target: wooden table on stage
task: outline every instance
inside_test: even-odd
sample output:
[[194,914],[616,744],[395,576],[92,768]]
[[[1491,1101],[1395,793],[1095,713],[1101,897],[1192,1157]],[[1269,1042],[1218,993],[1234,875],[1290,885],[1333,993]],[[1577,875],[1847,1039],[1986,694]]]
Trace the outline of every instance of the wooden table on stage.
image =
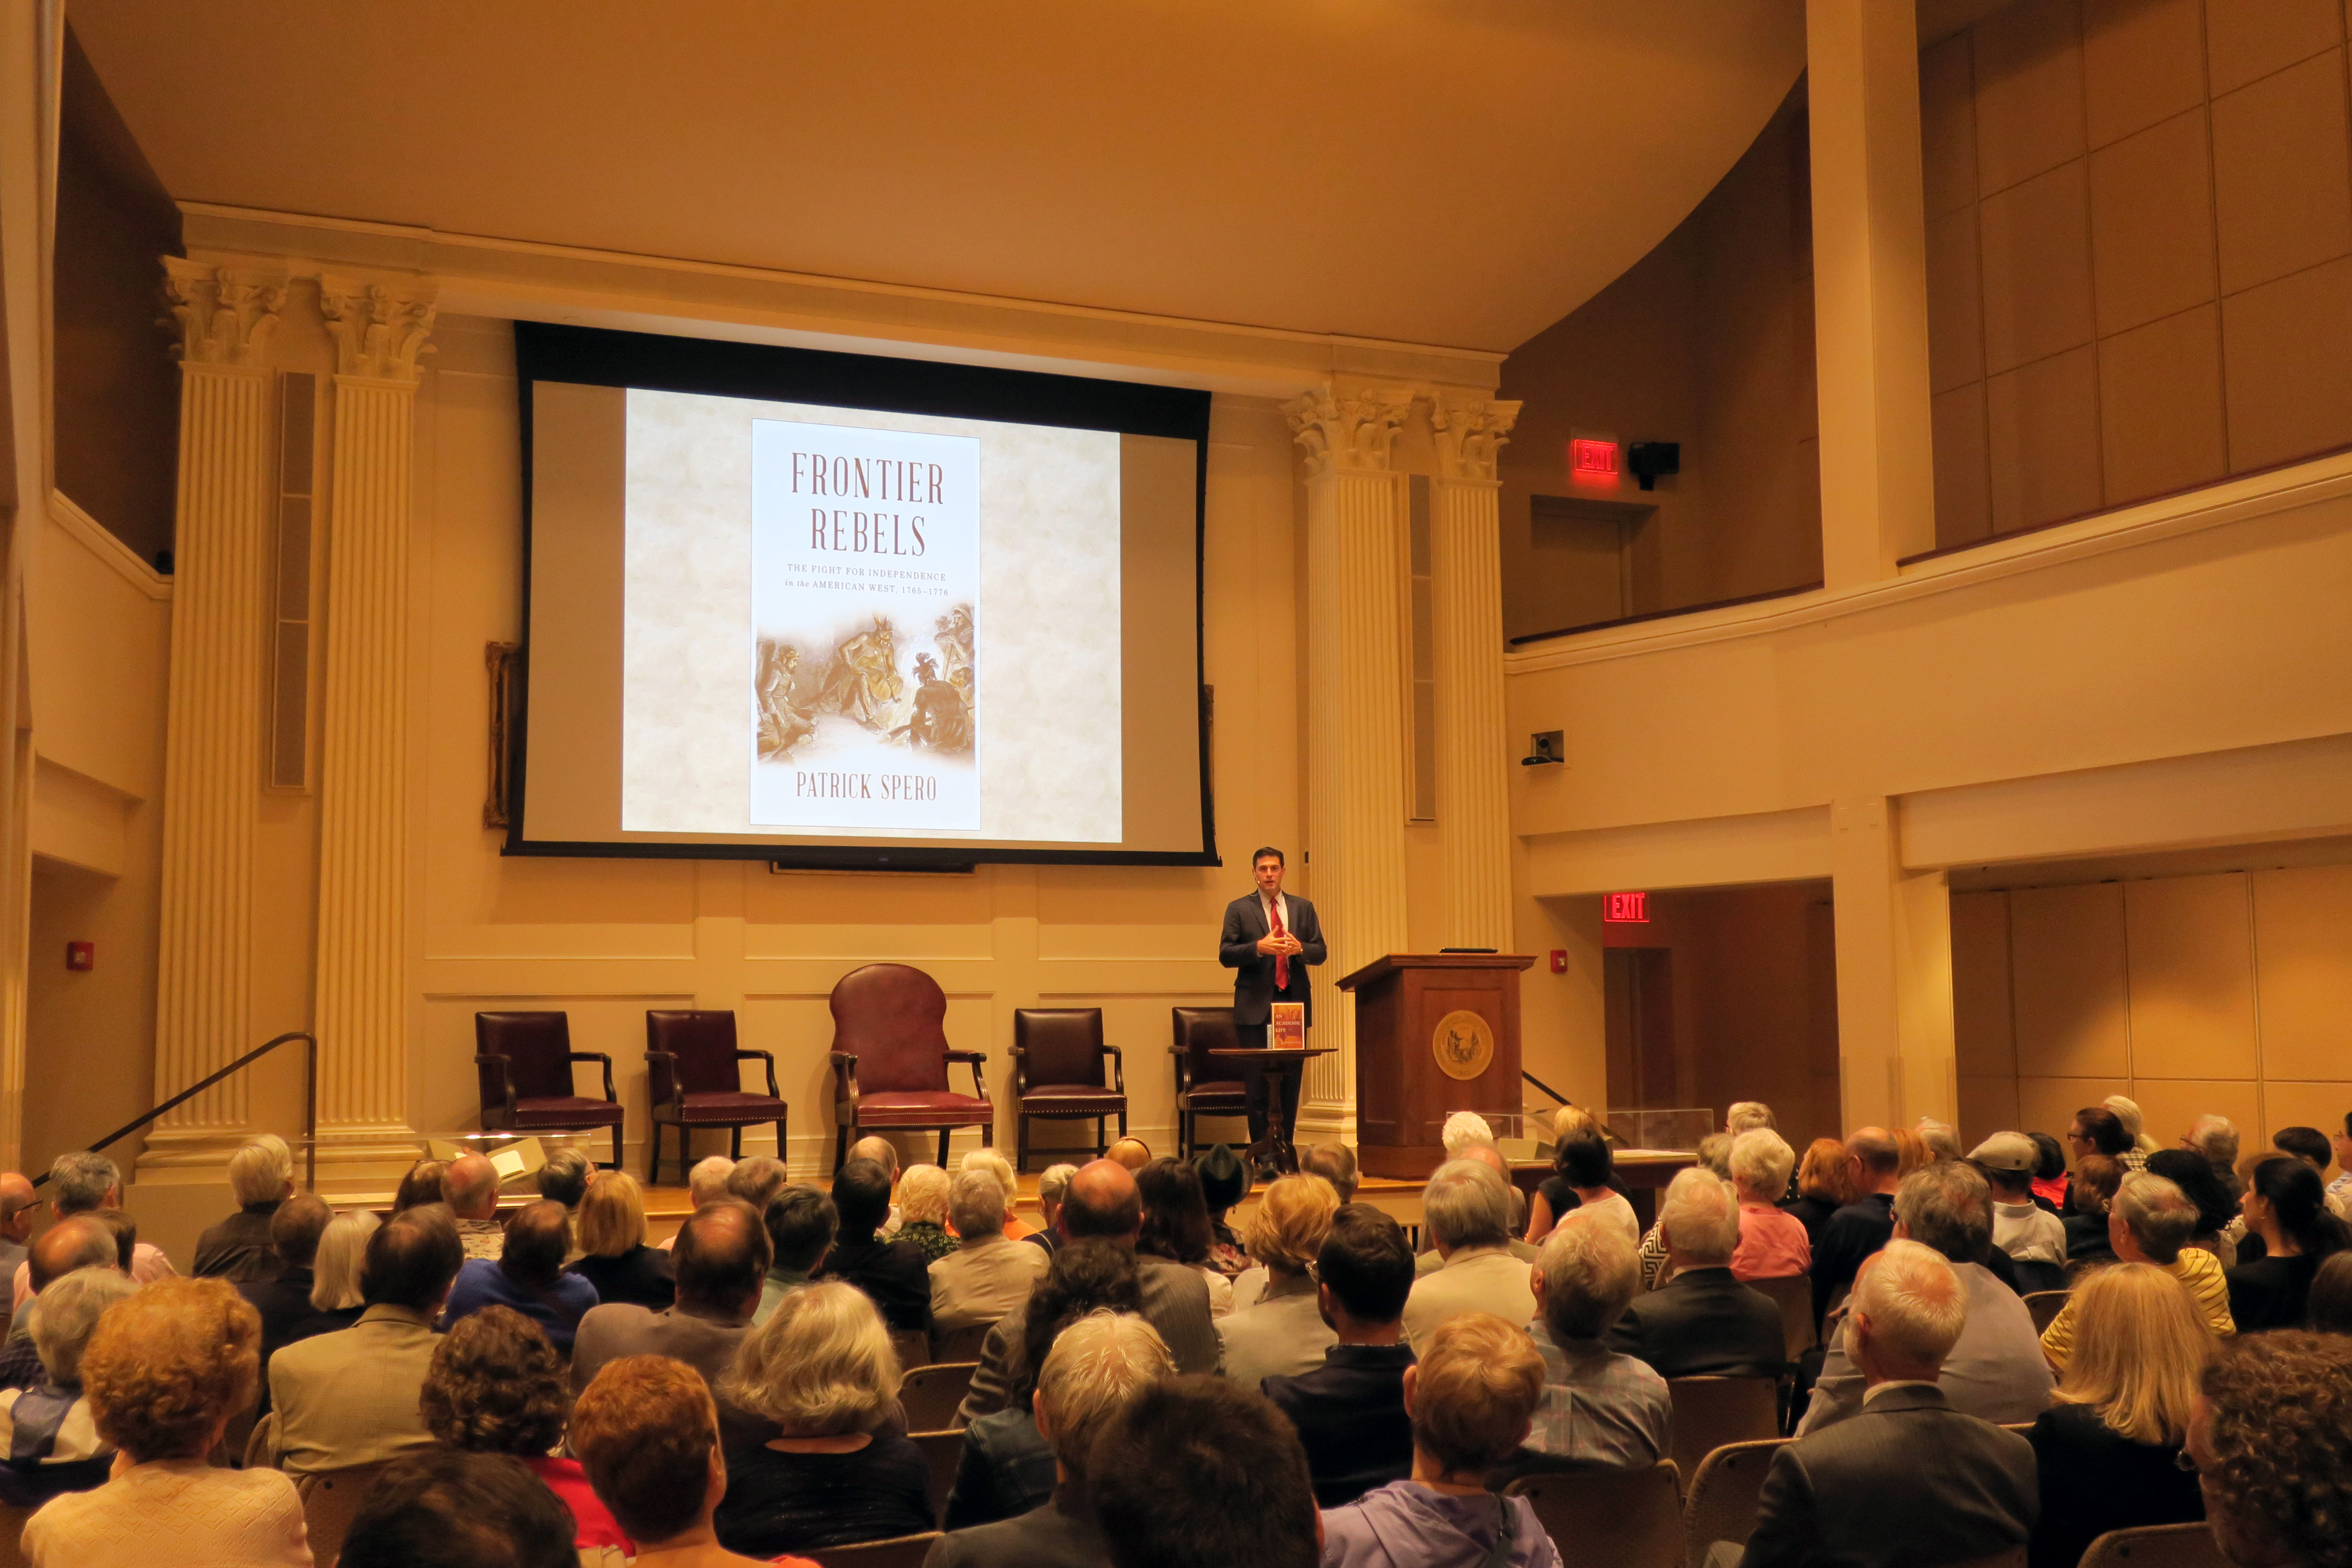
[[1210,1048],[1206,1054],[1213,1058],[1259,1066],[1264,1074],[1267,1101],[1267,1135],[1244,1151],[1244,1158],[1253,1164],[1268,1163],[1282,1173],[1294,1173],[1299,1169],[1283,1093],[1283,1079],[1294,1074],[1300,1078],[1302,1091],[1305,1065],[1309,1058],[1334,1054],[1337,1047],[1221,1047]]

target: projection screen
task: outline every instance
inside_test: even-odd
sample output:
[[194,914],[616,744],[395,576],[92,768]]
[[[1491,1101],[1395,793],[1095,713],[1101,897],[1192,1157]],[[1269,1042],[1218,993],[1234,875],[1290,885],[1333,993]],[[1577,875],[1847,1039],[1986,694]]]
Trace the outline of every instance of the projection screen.
[[528,855],[754,858],[803,867],[922,868],[993,861],[1215,864],[1201,650],[1201,546],[1209,398],[1203,392],[920,361],[518,322],[526,495],[525,646],[507,853]]

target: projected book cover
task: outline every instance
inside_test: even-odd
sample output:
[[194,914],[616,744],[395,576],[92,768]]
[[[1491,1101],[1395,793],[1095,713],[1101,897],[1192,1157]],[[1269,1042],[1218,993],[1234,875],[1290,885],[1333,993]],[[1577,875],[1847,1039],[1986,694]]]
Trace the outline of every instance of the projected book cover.
[[982,697],[980,531],[981,442],[967,437],[759,418],[752,423],[751,689],[747,710],[753,732],[751,815],[754,826],[784,829],[838,827],[968,829],[982,826],[977,712]]

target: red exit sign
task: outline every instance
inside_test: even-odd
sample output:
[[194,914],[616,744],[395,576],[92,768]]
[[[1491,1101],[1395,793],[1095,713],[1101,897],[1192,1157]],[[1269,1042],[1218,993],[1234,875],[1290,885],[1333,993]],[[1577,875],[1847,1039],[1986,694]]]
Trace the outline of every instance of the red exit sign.
[[1579,437],[1570,441],[1570,470],[1576,477],[1614,480],[1619,475],[1619,449],[1616,441]]
[[1646,911],[1647,891],[1610,892],[1604,899],[1604,921],[1611,923],[1647,923],[1649,918]]

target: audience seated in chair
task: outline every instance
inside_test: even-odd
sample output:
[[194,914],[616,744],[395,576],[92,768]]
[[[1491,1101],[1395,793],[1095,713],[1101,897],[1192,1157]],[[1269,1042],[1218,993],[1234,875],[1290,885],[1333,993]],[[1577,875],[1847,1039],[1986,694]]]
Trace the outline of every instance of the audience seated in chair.
[[1266,1285],[1255,1303],[1218,1321],[1224,1374],[1244,1388],[1258,1388],[1267,1377],[1305,1373],[1323,1366],[1326,1352],[1335,1342],[1334,1331],[1320,1313],[1313,1267],[1339,1206],[1336,1194],[1322,1178],[1306,1174],[1283,1175],[1268,1186],[1249,1225],[1249,1252],[1266,1271]]
[[1639,1237],[1639,1222],[1622,1192],[1608,1144],[1591,1114],[1578,1107],[1563,1107],[1555,1119],[1554,1174],[1542,1181],[1531,1205],[1524,1239],[1532,1245],[1539,1244],[1566,1215],[1590,1204]]
[[992,1146],[982,1146],[967,1152],[959,1162],[958,1172],[984,1170],[996,1177],[1004,1194],[1007,1216],[1005,1233],[1015,1239],[1022,1239],[1031,1233],[1031,1228],[1015,1212],[1014,1204],[1019,1189],[1018,1178],[1011,1162]]
[[[380,1223],[374,1214],[363,1208],[333,1215],[321,1232],[313,1259],[310,1298],[311,1314],[295,1323],[286,1342],[290,1343],[353,1326],[367,1308],[360,1282],[367,1247]],[[446,1209],[435,1204],[426,1209],[446,1220]]]
[[2304,1161],[2277,1155],[2259,1162],[2242,1202],[2248,1228],[2265,1243],[2263,1256],[2226,1271],[2231,1315],[2239,1332],[2304,1327],[2311,1284],[2323,1260],[2352,1245],[2346,1223],[2328,1208],[2320,1178]]
[[451,1326],[489,1304],[504,1306],[536,1322],[559,1352],[569,1353],[581,1320],[599,1302],[595,1288],[584,1276],[563,1269],[570,1231],[566,1214],[562,1204],[544,1198],[516,1212],[506,1227],[502,1253],[496,1262],[470,1258],[462,1266],[446,1303],[444,1323]]
[[394,1214],[427,1205],[446,1203],[444,1182],[447,1167],[440,1161],[426,1159],[418,1161],[404,1174],[398,1186],[392,1207]]
[[1893,1195],[1903,1178],[1901,1147],[1894,1136],[1883,1128],[1863,1127],[1846,1140],[1847,1158],[1846,1184],[1855,1196],[1830,1216],[1814,1240],[1812,1255],[1813,1315],[1818,1324],[1839,1291],[1851,1286],[1862,1260],[1882,1247],[1893,1234]]
[[46,1373],[32,1332],[37,1292],[68,1274],[86,1268],[100,1268],[119,1272],[119,1250],[112,1232],[91,1215],[82,1215],[57,1224],[36,1239],[27,1257],[28,1280],[37,1289],[32,1302],[16,1313],[10,1338],[0,1352],[0,1389],[28,1388],[40,1384]]
[[1740,1202],[1730,1185],[1703,1168],[1679,1171],[1664,1194],[1660,1223],[1673,1272],[1667,1284],[1637,1299],[1608,1331],[1609,1348],[1643,1360],[1667,1379],[1696,1375],[1780,1376],[1786,1364],[1786,1339],[1779,1306],[1772,1299],[1738,1281],[1729,1268],[1740,1237]]
[[[736,1162],[729,1156],[712,1155],[696,1163],[691,1168],[688,1176],[688,1194],[693,1206],[698,1209],[729,1198],[728,1182]],[[658,1244],[662,1250],[674,1250],[677,1238],[675,1233]]]
[[2151,1265],[2130,1263],[2098,1270],[2077,1288],[2080,1341],[2050,1408],[2039,1415],[2029,1436],[2035,1449],[2042,1510],[2030,1545],[2030,1568],[2074,1568],[2095,1538],[2107,1531],[2202,1520],[2205,1512],[2197,1479],[2176,1464],[2186,1436],[2201,1374],[2218,1342],[2177,1282]]
[[[1957,1341],[1939,1363],[1939,1385],[1949,1408],[1997,1425],[2032,1421],[2048,1405],[2053,1379],[2029,1308],[1980,1261],[1990,1250],[1991,1217],[1990,1189],[1982,1175],[1967,1163],[1944,1161],[1906,1177],[1895,1199],[1896,1234],[1933,1248],[1948,1262],[1967,1298],[1967,1312]],[[1866,1383],[1832,1321],[1831,1343],[1799,1434],[1811,1435],[1860,1412]]]
[[922,1252],[926,1264],[953,1254],[959,1242],[947,1226],[951,1178],[943,1168],[924,1162],[908,1166],[896,1182],[898,1228],[887,1233],[889,1239],[916,1247]]
[[1033,1402],[1037,1430],[1051,1447],[1055,1479],[1050,1500],[1013,1518],[952,1531],[933,1546],[925,1568],[1097,1568],[1108,1561],[1104,1542],[1087,1492],[1087,1457],[1097,1432],[1140,1390],[1175,1370],[1163,1342],[1139,1315],[1097,1310],[1068,1323],[1055,1338],[1039,1372]]
[[1345,1142],[1331,1141],[1314,1145],[1301,1155],[1301,1173],[1319,1175],[1331,1184],[1343,1206],[1355,1202],[1360,1178],[1360,1169],[1355,1150]]
[[1804,1226],[1811,1248],[1817,1251],[1822,1233],[1832,1216],[1853,1199],[1851,1155],[1841,1140],[1826,1137],[1814,1139],[1802,1156],[1794,1183],[1797,1195],[1781,1205]]
[[2240,1208],[2241,1191],[2223,1182],[2203,1157],[2190,1149],[2161,1149],[2150,1154],[2143,1170],[2175,1183],[2199,1212],[2198,1225],[2187,1245],[2212,1253],[2226,1270],[2239,1261],[2235,1234],[2242,1234]]
[[2012,1259],[2021,1288],[2029,1291],[2064,1289],[2068,1237],[2063,1220],[2035,1203],[2032,1184],[2041,1154],[2032,1140],[2021,1132],[1997,1132],[1978,1145],[1969,1158],[1986,1178],[1991,1194],[1992,1247]]
[[635,1556],[632,1542],[594,1495],[579,1463],[552,1455],[563,1437],[572,1395],[561,1359],[538,1323],[506,1306],[492,1304],[453,1324],[436,1348],[419,1401],[427,1429],[447,1447],[513,1456],[565,1503],[574,1520],[576,1545],[590,1549],[611,1547]]
[[646,1225],[642,1188],[634,1177],[623,1170],[599,1170],[590,1179],[581,1203],[574,1237],[580,1256],[568,1266],[571,1272],[586,1279],[595,1289],[598,1303],[635,1304],[657,1312],[675,1304],[676,1288],[672,1258],[666,1250],[646,1243]]
[[[1140,1311],[1168,1344],[1180,1372],[1207,1373],[1220,1369],[1222,1354],[1210,1310],[1208,1286],[1200,1272],[1167,1258],[1137,1254]],[[1142,1225],[1141,1204],[1133,1174],[1108,1158],[1089,1163],[1075,1174],[1059,1219],[1067,1243],[1099,1237],[1134,1253]],[[960,1417],[967,1426],[983,1415],[1006,1407],[1011,1390],[1019,1378],[1018,1356],[1026,1336],[1024,1309],[1009,1311],[988,1334]]]
[[1811,1239],[1801,1220],[1778,1206],[1789,1185],[1795,1152],[1775,1130],[1759,1126],[1737,1134],[1728,1160],[1739,1208],[1739,1240],[1729,1265],[1735,1278],[1742,1281],[1804,1276],[1811,1270]]
[[30,1179],[16,1172],[0,1172],[0,1277],[13,1279],[16,1269],[26,1258],[32,1228],[38,1213],[38,1198]]
[[1099,1431],[1090,1454],[1088,1488],[1112,1568],[1312,1568],[1320,1559],[1320,1526],[1307,1467],[1296,1435],[1267,1399],[1214,1376],[1187,1375],[1160,1380],[1139,1392]]
[[1150,1161],[1133,1174],[1144,1215],[1138,1243],[1138,1254],[1161,1258],[1194,1270],[1201,1276],[1209,1293],[1213,1319],[1222,1318],[1233,1311],[1234,1282],[1213,1261],[1213,1237],[1204,1191],[1192,1163],[1162,1155]]
[[898,1150],[890,1138],[880,1134],[868,1134],[849,1144],[845,1159],[868,1159],[883,1166],[888,1174],[894,1196],[893,1205],[882,1229],[886,1235],[896,1235],[903,1220],[895,1195],[903,1176]]
[[[595,1494],[621,1529],[635,1541],[637,1552],[682,1568],[751,1568],[762,1561],[729,1552],[719,1544],[712,1516],[729,1484],[713,1399],[706,1383],[692,1369],[668,1357],[642,1354],[608,1363],[580,1394],[571,1414],[570,1442]],[[814,1568],[803,1558],[773,1558],[786,1568]]]
[[[58,1156],[50,1169],[51,1215],[59,1221],[73,1215],[121,1209],[121,1172],[112,1161],[101,1153],[78,1151]],[[127,1272],[142,1285],[174,1276],[176,1272],[162,1249],[145,1242],[135,1242]],[[33,1292],[28,1259],[17,1266],[13,1283],[12,1313],[21,1313]]]
[[272,1214],[269,1229],[278,1268],[268,1278],[237,1285],[238,1291],[259,1313],[261,1323],[260,1352],[265,1389],[268,1364],[278,1348],[292,1341],[299,1327],[316,1313],[310,1299],[316,1281],[314,1267],[322,1235],[333,1217],[331,1208],[315,1194],[304,1194],[289,1197]]
[[302,1504],[289,1478],[277,1470],[214,1468],[205,1460],[232,1419],[254,1401],[258,1373],[259,1317],[226,1280],[173,1279],[159,1281],[109,1307],[86,1342],[79,1370],[98,1435],[120,1451],[111,1478],[95,1490],[61,1495],[46,1504],[24,1527],[22,1552],[35,1568],[154,1568],[159,1562],[310,1567]]
[[864,1292],[879,1309],[889,1330],[928,1333],[930,1328],[930,1292],[928,1258],[916,1243],[883,1237],[879,1229],[887,1211],[890,1193],[887,1173],[875,1162],[851,1159],[835,1175],[830,1192],[840,1221],[836,1239],[815,1278],[845,1281]]
[[1047,1502],[1058,1482],[1055,1457],[1033,1417],[1036,1376],[1062,1330],[1095,1312],[1140,1313],[1141,1298],[1137,1255],[1108,1239],[1088,1237],[1065,1246],[1025,1303],[1021,1317],[1024,1337],[1015,1364],[1017,1378],[1003,1407],[975,1418],[966,1426],[958,1471],[944,1510],[947,1529],[958,1531],[1023,1514]]
[[769,1321],[747,1336],[718,1392],[730,1404],[774,1426],[777,1436],[729,1443],[726,1454],[728,1486],[715,1517],[719,1540],[730,1549],[758,1557],[925,1532],[933,1527],[929,1464],[921,1451],[894,1426],[901,1373],[883,1321],[871,1301],[852,1285],[828,1279],[787,1296]]
[[1528,1444],[1529,1468],[1551,1464],[1643,1469],[1672,1456],[1672,1402],[1665,1378],[1648,1363],[1612,1348],[1603,1340],[1638,1293],[1639,1267],[1634,1246],[1612,1222],[1572,1210],[1548,1238],[1532,1276],[1538,1310],[1528,1331],[1545,1366],[1544,1386]]
[[301,1474],[384,1461],[432,1440],[419,1415],[418,1399],[437,1340],[432,1327],[464,1259],[458,1239],[445,1212],[430,1206],[397,1215],[368,1237],[361,1279],[364,1309],[352,1327],[299,1340],[278,1350],[270,1365],[271,1403],[278,1423],[278,1448],[284,1468]]
[[[2225,1273],[2212,1253],[2187,1247],[2198,1225],[2200,1212],[2174,1183],[2145,1173],[2125,1177],[2109,1217],[2110,1241],[2122,1261],[2153,1263],[2184,1285],[2215,1334],[2226,1337],[2235,1332]],[[2042,1348],[2053,1367],[2063,1375],[2076,1338],[2076,1308],[2072,1300],[2042,1334]]]
[[727,1189],[729,1194],[751,1205],[755,1211],[763,1214],[769,1202],[790,1181],[788,1170],[782,1161],[771,1156],[754,1155],[740,1159],[728,1175]]
[[1292,1375],[1265,1377],[1260,1388],[1292,1423],[1305,1449],[1318,1506],[1328,1509],[1354,1501],[1368,1490],[1410,1475],[1412,1460],[1412,1429],[1403,1397],[1403,1375],[1415,1361],[1403,1338],[1402,1317],[1413,1279],[1412,1253],[1396,1221],[1370,1205],[1349,1205],[1334,1213],[1316,1258],[1315,1293],[1319,1315],[1336,1338],[1315,1368]]
[[1132,1173],[1139,1170],[1153,1157],[1148,1144],[1140,1139],[1130,1137],[1122,1137],[1110,1144],[1104,1157],[1119,1164]]
[[341,1568],[576,1568],[581,1557],[572,1540],[574,1523],[562,1502],[511,1456],[459,1449],[432,1449],[404,1457],[388,1465],[366,1494],[345,1538],[339,1561]]
[[2342,1337],[2288,1331],[2246,1336],[2222,1348],[2202,1375],[2202,1395],[2191,1422],[2186,1448],[2197,1468],[2213,1536],[2225,1555],[2240,1568],[2343,1568],[2348,1549],[2345,1521],[2352,1516],[2352,1342]]
[[1528,1280],[1530,1265],[1512,1255],[1509,1246],[1507,1191],[1502,1178],[1487,1166],[1468,1159],[1443,1163],[1424,1186],[1424,1221],[1442,1262],[1440,1268],[1417,1279],[1405,1307],[1403,1321],[1408,1338],[1418,1354],[1440,1321],[1464,1311],[1489,1310],[1522,1323],[1534,1316],[1534,1299]]
[[2317,1268],[2306,1301],[2307,1325],[2313,1331],[2352,1335],[2352,1250],[2331,1254]]
[[766,1206],[764,1223],[772,1246],[772,1262],[762,1284],[761,1301],[754,1314],[754,1324],[764,1323],[787,1294],[805,1287],[814,1278],[835,1242],[840,1222],[834,1203],[823,1191],[809,1184],[793,1184],[781,1190]]
[[1211,1236],[1210,1261],[1214,1268],[1236,1283],[1235,1310],[1251,1303],[1239,1298],[1238,1278],[1252,1268],[1244,1242],[1228,1223],[1231,1211],[1246,1198],[1255,1182],[1246,1163],[1226,1144],[1219,1143],[1193,1156],[1191,1163],[1200,1181],[1208,1213]]
[[543,1164],[533,1177],[541,1198],[562,1205],[572,1226],[573,1240],[565,1258],[567,1268],[585,1253],[577,1237],[577,1227],[588,1184],[597,1167],[578,1149],[566,1146],[550,1151]]
[[1042,1247],[1050,1254],[1059,1249],[1064,1240],[1058,1226],[1059,1215],[1071,1179],[1078,1169],[1075,1164],[1061,1163],[1050,1165],[1039,1174],[1037,1189],[1043,1221],[1042,1226],[1019,1239]]
[[227,1181],[240,1211],[201,1233],[190,1271],[194,1277],[222,1277],[236,1285],[275,1279],[281,1266],[271,1237],[270,1220],[292,1193],[293,1161],[286,1142],[274,1133],[264,1133],[247,1141],[229,1157]]
[[[1492,1142],[1465,1142],[1459,1160],[1488,1169],[1503,1185],[1507,1205],[1506,1223],[1506,1248],[1513,1258],[1531,1266],[1538,1251],[1536,1246],[1523,1239],[1521,1232],[1530,1229],[1525,1194],[1512,1184],[1510,1167]],[[1433,1274],[1444,1266],[1445,1260],[1433,1244],[1416,1257],[1416,1275]],[[1638,1228],[1628,1205],[1623,1213],[1629,1228]],[[1602,1203],[1601,1212],[1615,1213]],[[1619,1198],[1613,1191],[1607,1195]]]
[[723,1198],[698,1209],[680,1227],[673,1255],[677,1296],[672,1307],[657,1311],[629,1303],[597,1305],[582,1319],[573,1343],[571,1374],[573,1389],[584,1388],[604,1363],[628,1355],[666,1354],[688,1363],[714,1384],[733,1365],[738,1350],[751,1328],[771,1258],[770,1242],[761,1218],[740,1200]]
[[503,1227],[496,1214],[499,1190],[499,1173],[487,1157],[471,1152],[448,1163],[443,1177],[444,1199],[455,1219],[464,1255],[468,1259],[498,1260],[503,1249]]
[[960,1172],[951,1185],[950,1210],[961,1242],[955,1251],[929,1264],[932,1332],[941,1334],[978,1324],[992,1323],[1025,1300],[1052,1260],[1040,1249],[1020,1245],[1005,1235],[1006,1194],[997,1179],[984,1169]]
[[1323,1515],[1324,1568],[1552,1568],[1561,1558],[1526,1499],[1496,1497],[1487,1491],[1488,1474],[1522,1447],[1544,1390],[1545,1363],[1522,1330],[1490,1313],[1469,1312],[1448,1319],[1434,1330],[1418,1363],[1405,1372],[1403,1391],[1414,1441],[1412,1474]]
[[[1846,1352],[1867,1384],[1860,1415],[1790,1442],[1776,1454],[1762,1489],[1758,1524],[1742,1554],[1717,1553],[1748,1568],[1796,1568],[1826,1561],[1860,1568],[1906,1568],[1963,1563],[2016,1549],[2026,1542],[2038,1514],[2033,1450],[2022,1436],[1953,1410],[1936,1384],[1943,1362],[1959,1338],[1969,1303],[1967,1289],[1941,1253],[1919,1242],[1898,1238],[1863,1260],[1843,1324]],[[1922,1180],[1956,1166],[1947,1162],[1921,1172]]]
[[2072,1211],[2061,1215],[2068,1239],[2067,1254],[2070,1275],[2077,1275],[2084,1268],[2117,1261],[2109,1235],[2108,1217],[2125,1172],[2120,1163],[2108,1156],[2094,1153],[2078,1158],[2068,1190]]
[[34,1386],[0,1392],[0,1505],[30,1510],[61,1493],[89,1490],[104,1483],[114,1457],[114,1445],[100,1436],[81,1379],[81,1357],[102,1313],[141,1288],[110,1265],[79,1268],[49,1284],[31,1309],[33,1342],[37,1345],[43,1374]]

